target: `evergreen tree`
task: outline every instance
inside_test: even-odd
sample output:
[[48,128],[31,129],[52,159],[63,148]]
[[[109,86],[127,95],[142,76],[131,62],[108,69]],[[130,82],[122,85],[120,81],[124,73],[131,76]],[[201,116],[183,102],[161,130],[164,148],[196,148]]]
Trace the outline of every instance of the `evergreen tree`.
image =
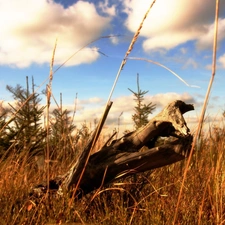
[[136,105],[134,109],[135,113],[132,115],[132,119],[134,123],[135,129],[137,129],[147,124],[148,122],[148,118],[149,114],[151,114],[155,108],[156,105],[151,102],[147,104],[147,105],[143,103],[144,99],[144,96],[149,92],[147,91],[143,91],[140,89],[139,80],[139,74],[137,74],[137,92],[134,91],[128,88],[134,95],[134,100],[136,103]]
[[[151,102],[147,104],[144,104],[145,96],[148,92],[149,91],[143,91],[140,89],[139,80],[139,74],[137,74],[137,92],[134,91],[128,88],[133,94],[135,98],[134,99],[136,105],[134,108],[134,114],[132,115],[132,119],[134,123],[135,129],[137,129],[147,124],[149,120],[148,119],[148,115],[152,113],[156,106],[156,105]],[[138,174],[134,174],[130,179],[131,181],[134,185],[130,188],[129,192],[138,199],[140,197],[139,194],[143,188],[144,188],[146,183],[146,179],[144,179],[144,176]],[[149,177],[151,172],[148,171],[144,173],[145,177]]]
[[17,148],[18,152],[24,151],[24,150],[28,153],[36,154],[40,151],[44,151],[44,140],[46,133],[42,126],[42,122],[41,121],[45,106],[40,107],[41,98],[39,98],[39,94],[35,93],[34,88],[34,81],[32,78],[32,91],[30,94],[29,86],[28,77],[26,77],[26,88],[21,87],[23,86],[17,85],[16,87],[6,86],[7,90],[11,93],[15,101],[15,105],[9,104],[11,108],[10,111],[14,115],[13,126],[11,126],[11,135],[13,139],[17,144]]
[[50,142],[52,153],[51,151],[51,158],[63,160],[67,158],[73,150],[73,141],[72,134],[74,130],[77,126],[73,125],[72,120],[70,115],[70,111],[66,110],[62,110],[62,102],[61,105],[59,108],[53,110],[51,114],[51,142]]

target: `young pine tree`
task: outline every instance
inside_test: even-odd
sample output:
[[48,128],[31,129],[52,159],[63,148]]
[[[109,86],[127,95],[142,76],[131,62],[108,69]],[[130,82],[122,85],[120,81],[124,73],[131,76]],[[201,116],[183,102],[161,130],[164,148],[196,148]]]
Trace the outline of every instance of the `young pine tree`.
[[59,108],[53,110],[51,114],[51,134],[50,143],[52,152],[51,153],[51,158],[56,159],[61,161],[66,160],[69,156],[70,158],[72,151],[73,153],[73,146],[74,142],[72,134],[76,127],[73,123],[72,120],[71,115],[70,117],[71,112],[67,110],[63,110],[62,107],[62,94],[60,94],[60,107],[57,107]]
[[128,88],[133,94],[135,98],[134,99],[134,100],[136,103],[134,110],[135,113],[132,115],[132,119],[134,123],[135,129],[137,129],[147,124],[148,122],[148,115],[152,113],[156,106],[156,105],[151,102],[147,104],[144,104],[144,96],[149,92],[147,91],[143,91],[140,89],[139,80],[139,74],[137,74],[137,92],[134,91]]
[[[137,129],[147,124],[149,120],[148,119],[148,115],[152,113],[156,106],[156,105],[151,102],[147,104],[144,103],[145,98],[144,98],[148,91],[143,91],[140,89],[139,80],[139,74],[137,74],[137,92],[134,91],[128,88],[133,94],[135,98],[134,99],[136,105],[134,108],[134,114],[132,115],[132,119],[134,123],[135,129]],[[143,188],[144,188],[146,183],[146,179],[144,179],[144,177],[148,177],[150,176],[150,172],[148,171],[144,173],[144,176],[136,174],[134,174],[131,178],[131,183],[135,184],[130,187],[129,193],[137,199],[140,199],[141,196],[139,194]]]
[[29,84],[28,77],[26,77],[26,88],[21,87],[23,86],[17,85],[16,87],[6,86],[7,90],[11,93],[15,101],[14,105],[10,104],[10,112],[14,117],[13,124],[10,131],[13,140],[16,144],[17,148],[17,152],[26,151],[26,153],[36,154],[44,150],[43,142],[46,135],[45,131],[41,125],[42,124],[41,120],[44,112],[44,107],[40,105],[41,98],[39,98],[39,94],[35,93],[34,88],[34,81],[32,78],[32,93],[29,89]]

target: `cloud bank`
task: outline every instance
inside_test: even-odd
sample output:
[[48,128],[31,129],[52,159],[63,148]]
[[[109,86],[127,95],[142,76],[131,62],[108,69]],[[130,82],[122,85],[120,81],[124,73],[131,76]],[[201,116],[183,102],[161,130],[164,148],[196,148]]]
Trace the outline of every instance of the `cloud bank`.
[[[0,44],[0,64],[14,66],[22,68],[27,67],[33,63],[42,64],[51,62],[52,53],[56,38],[58,40],[55,58],[55,64],[61,64],[69,57],[80,48],[101,36],[102,31],[108,27],[110,23],[110,17],[104,16],[106,17],[100,16],[97,12],[94,4],[84,1],[79,1],[67,8],[50,0],[32,0],[28,1],[24,0],[19,0],[15,1],[1,1],[0,6],[0,25],[1,29]],[[96,60],[99,56],[98,49],[94,48],[86,47],[65,65],[75,65],[83,63],[90,63]],[[102,5],[102,6],[107,13],[107,5]],[[113,8],[108,12],[113,14]]]
[[[15,1],[0,1],[0,25],[1,29],[0,42],[0,65],[7,65],[21,68],[28,67],[33,63],[39,64],[50,63],[52,57],[52,53],[56,39],[58,40],[55,58],[55,64],[61,64],[79,49],[84,48],[65,64],[66,66],[77,65],[84,63],[91,63],[98,59],[100,55],[96,47],[83,47],[102,35],[106,29],[111,28],[109,33],[117,33],[118,27],[122,24],[113,24],[113,19],[117,17],[121,19],[123,16],[125,28],[134,33],[137,29],[145,13],[147,8],[151,2],[144,0],[128,0],[120,1],[100,0],[98,3],[89,1],[77,1],[66,8],[61,4],[57,3],[52,0],[19,0]],[[194,2],[187,0],[177,1],[179,0],[157,0],[150,12],[145,22],[140,34],[144,38],[143,45],[143,50],[146,52],[170,50],[189,41],[194,41],[198,51],[212,47],[214,27],[215,1],[209,0],[199,0]],[[218,43],[225,39],[225,19],[219,18]],[[224,13],[225,7],[225,1],[220,1],[220,11]],[[118,44],[118,38],[115,37],[110,39],[114,45]],[[193,61],[189,61],[187,66],[197,67]],[[181,48],[184,52],[186,48]],[[121,3],[123,7],[121,11]],[[124,14],[121,16],[122,10]]]
[[[132,127],[132,115],[134,112],[135,103],[133,94],[128,96],[122,96],[115,99],[114,100],[107,120],[107,124],[112,126],[112,125],[116,126],[118,122],[119,117],[121,124]],[[105,102],[101,98],[93,97],[95,98],[79,101],[78,102],[77,107],[76,122],[81,123],[85,121],[91,122],[95,119],[99,120],[104,110]],[[150,102],[156,105],[156,109],[153,113],[153,115],[157,113],[162,110],[165,106],[173,101],[178,99],[183,101],[187,103],[194,104],[197,102],[190,94],[186,93],[179,94],[177,93],[161,93],[153,96],[149,95],[145,95],[145,100],[146,104]],[[90,107],[90,103],[93,103]],[[72,110],[73,105],[70,109]]]
[[[215,10],[215,1],[207,0],[200,0],[196,1],[182,0],[183,1],[172,0],[162,1],[158,0],[154,5],[149,14],[141,31],[141,35],[147,39],[143,43],[143,49],[147,52],[160,49],[164,49],[169,50],[188,41],[196,41],[196,45],[197,49],[205,49],[211,47],[213,42],[212,41],[213,37]],[[135,32],[146,11],[149,6],[150,2],[145,0],[124,0],[124,11],[128,16],[125,22],[125,25],[130,31]],[[219,19],[219,34],[218,41],[225,39],[225,19]],[[221,13],[225,8],[225,1],[221,1],[220,6]]]

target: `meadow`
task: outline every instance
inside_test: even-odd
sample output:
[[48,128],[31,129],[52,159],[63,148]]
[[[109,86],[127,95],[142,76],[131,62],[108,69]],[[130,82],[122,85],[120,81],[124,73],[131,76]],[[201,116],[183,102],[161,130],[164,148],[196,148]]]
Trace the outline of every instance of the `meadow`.
[[[198,129],[195,133],[191,153],[189,158],[171,165],[134,175],[117,181],[101,188],[81,198],[72,201],[68,193],[64,190],[59,193],[48,193],[42,196],[29,195],[34,186],[66,172],[82,151],[91,132],[86,127],[82,131],[85,135],[75,144],[71,139],[76,140],[76,136],[68,136],[68,131],[62,129],[60,138],[53,140],[56,154],[51,155],[50,134],[51,129],[49,113],[51,93],[51,85],[53,78],[54,48],[48,84],[46,92],[47,99],[46,138],[44,143],[46,151],[46,167],[42,168],[38,167],[34,157],[30,155],[28,151],[17,151],[18,147],[15,142],[5,151],[0,160],[0,224],[18,225],[63,224],[119,224],[123,225],[132,224],[166,225],[177,224],[187,225],[194,224],[212,224],[221,225],[225,223],[225,158],[224,154],[225,146],[225,126],[217,127],[212,125],[208,131],[200,132],[211,88],[215,74],[216,46],[216,31],[214,41],[214,50],[212,70],[212,74],[201,115]],[[148,13],[155,1],[153,1],[136,32],[123,60],[108,99],[109,103],[119,76],[137,39]],[[35,93],[27,95],[27,101],[23,102],[18,110],[14,111],[14,116],[21,115],[21,110],[29,101],[30,96],[35,96]],[[102,133],[97,142],[96,147],[105,143],[105,137]],[[55,111],[55,118],[59,118],[63,112]],[[19,149],[27,149],[26,144]],[[2,123],[1,127],[5,127],[7,124]],[[218,10],[216,22],[218,24]],[[25,129],[28,135],[30,130]],[[33,135],[35,141],[37,136]],[[1,128],[1,133],[5,130]],[[8,133],[0,134],[4,136]],[[22,137],[26,137],[23,132]]]
[[[175,211],[177,206],[177,201],[183,178],[183,173],[186,168],[186,160],[167,166],[133,176],[109,185],[89,194],[80,200],[76,200],[71,204],[69,196],[66,192],[59,195],[44,196],[38,199],[29,195],[31,188],[35,185],[43,182],[46,178],[46,174],[44,170],[38,170],[35,161],[31,161],[27,163],[26,155],[22,154],[11,154],[8,158],[0,163],[0,224],[91,224],[173,224]],[[205,134],[197,148],[195,148],[184,185],[175,224],[224,224],[225,220],[225,157],[224,153],[225,147],[225,129],[213,128],[211,132]],[[68,165],[73,162],[73,155],[68,155],[66,160],[64,160],[59,163],[53,163],[50,167],[50,176],[53,178],[68,169]]]

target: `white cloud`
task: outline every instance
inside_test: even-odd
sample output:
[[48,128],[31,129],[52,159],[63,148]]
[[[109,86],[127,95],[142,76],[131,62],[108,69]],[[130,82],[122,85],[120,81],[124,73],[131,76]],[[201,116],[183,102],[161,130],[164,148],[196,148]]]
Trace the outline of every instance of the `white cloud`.
[[116,45],[119,43],[119,39],[118,36],[113,36],[112,34],[112,37],[110,39],[113,44]]
[[102,11],[103,12],[111,16],[115,16],[116,14],[116,5],[112,5],[110,8],[109,3],[109,1],[107,0],[103,1],[105,2],[100,2],[98,6],[99,6],[99,7]]
[[182,47],[181,49],[180,47],[180,51],[182,54],[186,54],[188,50],[187,49],[187,48]]
[[222,68],[225,68],[225,54],[223,54],[223,55],[219,57],[218,61]]
[[[162,48],[168,50],[186,42],[192,40],[197,41],[197,47],[202,49],[207,47],[211,42],[212,33],[211,32],[213,25],[215,10],[215,1],[205,0],[201,0],[193,2],[188,0],[181,0],[183,1],[172,0],[162,1],[158,0],[154,5],[150,11],[142,29],[140,35],[144,36],[146,39],[143,44],[143,47],[146,52]],[[124,11],[129,15],[125,23],[126,27],[132,32],[136,31],[145,13],[151,2],[144,0],[124,0]],[[219,41],[225,38],[224,26],[224,22],[221,18],[220,23],[220,28]],[[220,6],[221,12],[225,7],[225,1],[221,1]]]
[[177,100],[181,100],[185,102],[186,103],[192,104],[196,102],[195,100],[190,94],[186,93],[180,94],[171,92],[169,93],[160,93],[153,96],[148,96],[148,98],[146,100],[149,102],[153,102],[151,103],[156,104],[156,108],[160,108],[160,109],[173,101]]
[[149,38],[143,42],[143,47],[146,52],[150,50],[156,50],[162,48],[169,50],[177,46],[190,40],[193,40],[198,34],[197,32],[195,33],[184,32],[180,31],[171,33],[169,30],[166,34],[166,32],[160,35],[153,37]]
[[81,105],[88,104],[103,104],[104,102],[105,101],[101,98],[97,97],[92,97],[92,98],[81,100],[78,99],[78,103],[76,104],[80,105],[81,103]]
[[198,67],[198,65],[196,61],[192,58],[188,58],[184,65],[183,64],[183,69],[192,68],[197,69]]
[[[225,67],[225,54],[224,54],[219,57],[218,58],[216,67],[219,69],[224,69]],[[205,69],[210,70],[212,70],[212,64],[207,64],[205,67]]]
[[[200,37],[198,39],[196,44],[198,49],[200,50],[205,49],[212,49],[214,36],[214,24],[213,24],[206,26],[207,31]],[[225,37],[225,19],[219,19],[218,26],[218,34],[217,39],[219,44]]]
[[[113,104],[109,112],[106,122],[106,126],[109,130],[106,132],[112,133],[113,129],[119,127],[121,136],[126,129],[130,130],[134,129],[132,118],[132,114],[134,113],[134,108],[135,104],[133,95],[128,95],[130,96],[125,96],[119,97],[113,100]],[[93,129],[94,127],[95,120],[99,121],[104,111],[106,102],[104,100],[97,97],[93,97],[85,100],[79,100],[78,98],[77,104],[76,111],[74,119],[74,122],[78,127],[85,122]],[[145,100],[146,104],[147,103],[151,102],[156,105],[156,109],[150,117],[151,119],[159,112],[168,104],[175,100],[181,100],[187,103],[192,104],[196,103],[193,97],[187,93],[180,94],[176,93],[160,93],[154,96],[146,95]],[[63,104],[63,110],[67,110],[71,112],[75,111],[74,110],[74,104]],[[57,107],[52,104],[51,107],[51,111]],[[7,106],[9,102],[2,102]],[[11,104],[15,104],[13,101]],[[190,117],[190,114],[186,115]],[[192,118],[196,118],[195,116]]]
[[[132,115],[134,112],[135,103],[133,99],[134,98],[133,94],[128,96],[122,96],[117,98],[113,100],[113,104],[108,115],[106,123],[107,127],[112,130],[118,126],[118,122],[120,122],[120,129],[122,133],[125,129],[133,130],[133,126]],[[77,103],[79,107],[75,117],[75,123],[80,124],[85,121],[89,124],[93,124],[95,119],[99,120],[103,114],[105,104],[103,104],[103,100],[98,99],[94,107],[91,99],[86,99],[88,100],[83,100]],[[175,100],[181,100],[187,103],[192,104],[196,103],[195,99],[191,95],[187,93],[180,94],[176,93],[161,93],[153,96],[147,95],[146,94],[145,101],[147,103],[151,102],[156,105],[156,109],[150,117],[152,118],[154,116],[164,108],[168,104]],[[90,106],[91,103],[91,108]]]
[[[56,38],[58,39],[58,41],[55,58],[55,64],[61,64],[63,62],[80,48],[94,40],[101,35],[102,31],[109,26],[110,18],[100,16],[97,12],[94,4],[87,2],[79,1],[65,9],[63,6],[52,1],[42,0],[37,1],[33,0],[29,1],[23,0],[12,1],[1,1],[0,6],[0,25],[1,29],[0,44],[0,64],[9,65],[19,67],[26,67],[33,63],[43,64],[51,62],[52,52]],[[96,48],[90,48],[86,47],[65,65],[74,65],[82,63],[91,63],[99,57],[99,54]]]

